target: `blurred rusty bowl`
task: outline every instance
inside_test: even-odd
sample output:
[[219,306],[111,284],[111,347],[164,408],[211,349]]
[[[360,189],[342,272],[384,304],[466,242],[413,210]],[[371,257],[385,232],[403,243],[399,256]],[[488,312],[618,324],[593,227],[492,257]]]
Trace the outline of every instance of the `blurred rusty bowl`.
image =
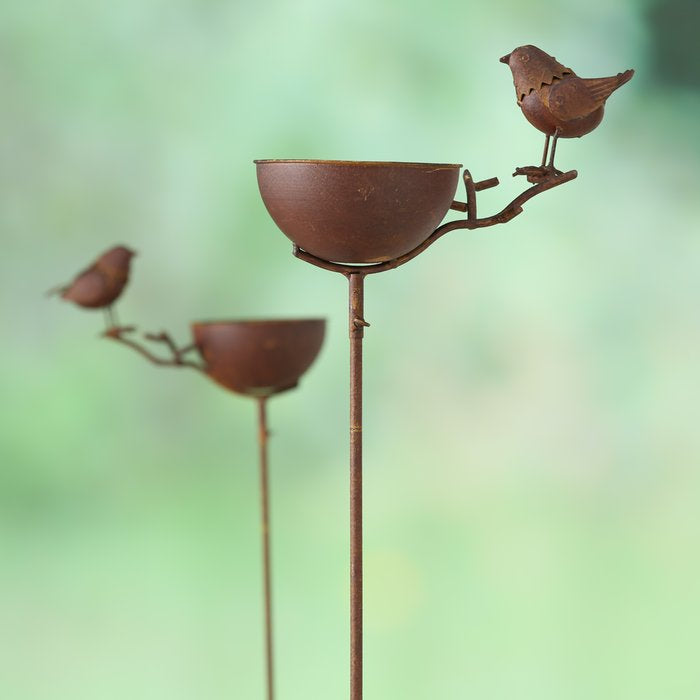
[[283,320],[244,320],[196,322],[191,325],[193,337],[197,348],[205,363],[205,372],[213,380],[231,391],[254,397],[266,397],[294,387],[315,359],[322,345],[325,332],[325,319],[287,319]]
[[334,262],[370,264],[394,259],[412,250],[426,240],[443,219],[454,199],[461,165],[451,164],[345,161],[286,160],[256,160],[258,184],[262,198],[272,218],[285,235],[303,250],[321,259]]

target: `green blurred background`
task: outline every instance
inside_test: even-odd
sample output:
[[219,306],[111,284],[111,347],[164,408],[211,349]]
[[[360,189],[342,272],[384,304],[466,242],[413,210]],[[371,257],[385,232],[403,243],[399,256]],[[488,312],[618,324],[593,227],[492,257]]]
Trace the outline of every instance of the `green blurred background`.
[[696,700],[700,695],[700,435],[696,405],[700,376],[698,167],[700,163],[700,63],[696,49],[700,18],[697,2],[529,0],[478,4],[443,0],[273,0],[263,3],[212,0],[8,1],[0,8],[0,269],[3,358],[0,383],[0,697],[9,700],[216,700],[264,697],[254,405],[188,373],[152,367],[122,347],[99,339],[102,317],[41,296],[115,242],[139,250],[120,318],[150,330],[168,329],[185,342],[190,319],[249,316],[325,316],[330,321],[325,348],[298,390],[278,397],[270,405],[279,699],[348,697],[346,285],[341,278],[298,262],[260,203],[252,159],[286,157],[463,162],[478,179],[499,175],[502,185],[479,196],[483,213],[498,209],[525,185],[509,177],[514,167],[538,161],[543,140],[517,110],[510,72],[497,59],[523,42],[539,45],[585,76],[609,75],[633,66],[637,76],[610,100],[602,127],[582,140],[561,141],[557,165],[580,170],[578,180],[532,201],[508,226],[450,234],[416,262],[367,282],[366,387],[366,699]]

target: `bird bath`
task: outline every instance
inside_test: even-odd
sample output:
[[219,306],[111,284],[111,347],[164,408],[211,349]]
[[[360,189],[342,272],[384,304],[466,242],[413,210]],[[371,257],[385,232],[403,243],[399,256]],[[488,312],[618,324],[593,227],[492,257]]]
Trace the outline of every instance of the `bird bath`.
[[[216,383],[230,391],[256,399],[258,407],[258,425],[264,603],[267,698],[272,700],[274,696],[274,658],[273,649],[269,498],[267,445],[269,434],[267,423],[267,401],[271,396],[294,388],[315,360],[323,343],[325,332],[325,319],[275,319],[271,320],[236,320],[195,322],[191,324],[193,343],[179,349],[168,333],[144,334],[147,340],[165,344],[172,357],[164,358],[155,354],[146,346],[127,336],[135,329],[131,327],[110,327],[104,335],[135,350],[151,362],[160,366],[188,367],[200,371]],[[186,355],[195,350],[199,355],[201,362],[186,359]]]
[[[343,274],[349,281],[350,406],[350,699],[362,699],[363,629],[362,445],[362,341],[367,323],[364,317],[364,281],[366,276],[399,267],[423,252],[444,234],[457,229],[475,229],[508,222],[520,213],[525,202],[540,193],[574,179],[577,171],[553,175],[529,187],[494,216],[478,218],[476,192],[499,185],[497,177],[475,183],[467,169],[462,177],[466,192],[466,202],[454,201],[461,166],[451,164],[306,160],[255,160],[261,197],[274,222],[292,242],[294,256],[318,267]],[[465,213],[467,217],[439,225],[450,208]]]
[[423,242],[442,220],[452,204],[458,182],[460,165],[405,163],[324,161],[259,161],[258,179],[265,204],[270,214],[281,230],[304,251],[326,260],[348,263],[376,263],[391,260],[407,253]]
[[[203,321],[191,323],[192,342],[180,349],[167,332],[147,333],[144,339],[164,345],[170,356],[160,355],[134,337],[135,327],[116,325],[111,307],[122,293],[128,280],[130,261],[134,253],[122,245],[107,251],[69,284],[51,289],[49,294],[61,293],[63,298],[85,308],[104,308],[107,314],[107,328],[103,335],[134,350],[155,365],[190,368],[199,371],[227,390],[256,399],[258,407],[258,428],[263,568],[263,584],[267,698],[272,700],[274,696],[269,498],[267,445],[269,433],[267,427],[267,401],[271,396],[294,388],[317,357],[325,336],[325,319],[290,319]],[[188,359],[189,354],[196,351],[200,360]]]
[[200,322],[191,324],[195,346],[204,361],[204,372],[213,380],[231,391],[255,398],[262,399],[295,387],[303,374],[314,361],[322,344],[325,331],[325,321],[317,319],[286,320],[259,320]]

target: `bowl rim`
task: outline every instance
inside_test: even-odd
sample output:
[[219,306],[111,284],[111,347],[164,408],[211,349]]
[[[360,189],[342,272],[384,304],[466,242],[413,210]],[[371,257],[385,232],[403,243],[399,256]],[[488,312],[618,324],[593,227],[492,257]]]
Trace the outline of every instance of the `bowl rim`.
[[283,163],[298,164],[333,165],[342,166],[385,167],[396,167],[398,166],[416,168],[445,169],[458,169],[464,166],[460,164],[416,162],[390,161],[368,161],[346,160],[329,160],[307,159],[256,159],[253,161],[256,165],[271,164],[285,164]]
[[268,324],[285,325],[291,325],[307,323],[314,323],[325,324],[328,319],[315,317],[316,318],[253,318],[231,319],[205,320],[194,321],[190,323],[191,328],[219,325],[225,326],[260,325]]

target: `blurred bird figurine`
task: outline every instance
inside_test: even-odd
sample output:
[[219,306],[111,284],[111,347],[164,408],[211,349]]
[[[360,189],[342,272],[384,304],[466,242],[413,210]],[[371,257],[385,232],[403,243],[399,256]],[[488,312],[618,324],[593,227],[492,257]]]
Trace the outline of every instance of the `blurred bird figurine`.
[[[580,137],[594,130],[602,121],[605,102],[614,91],[632,78],[634,71],[630,69],[611,77],[586,79],[578,77],[572,69],[565,67],[554,58],[535,46],[527,45],[517,48],[499,60],[509,66],[513,75],[518,104],[527,120],[546,135],[545,146],[541,166],[518,167],[513,175],[524,174],[530,182],[538,182],[548,177],[562,173],[553,166],[558,138]],[[547,159],[551,136],[554,136],[548,164]]]
[[47,294],[60,294],[62,298],[73,302],[82,307],[89,308],[103,308],[106,312],[108,325],[107,334],[117,328],[111,306],[121,294],[128,280],[131,260],[135,252],[124,246],[116,246],[103,253],[92,265],[77,275],[70,284],[52,289]]

